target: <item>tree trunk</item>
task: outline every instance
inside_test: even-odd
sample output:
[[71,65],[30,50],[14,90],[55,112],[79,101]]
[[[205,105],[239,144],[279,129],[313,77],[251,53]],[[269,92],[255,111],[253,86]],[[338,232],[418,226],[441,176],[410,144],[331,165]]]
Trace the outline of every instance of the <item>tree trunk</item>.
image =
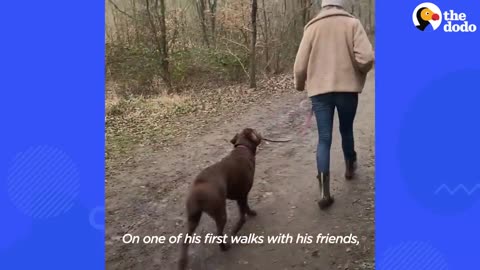
[[133,18],[134,27],[135,41],[137,43],[141,42],[140,37],[139,29],[138,16],[138,11],[136,5],[136,1],[132,0],[131,0],[131,4],[130,2],[132,8]]
[[373,15],[374,13],[374,1],[372,0],[370,0],[369,11],[369,31],[371,35],[374,31],[373,21],[374,21]]
[[307,23],[309,18],[308,14],[309,8],[309,0],[300,0],[301,7],[302,11],[302,21],[304,27]]
[[[167,39],[167,34],[165,18],[165,14],[166,10],[165,5],[165,0],[155,0],[155,6],[154,6],[156,17],[159,23],[160,27],[160,38],[158,32],[154,18],[152,14],[150,4],[150,0],[146,0],[146,9],[148,18],[153,36],[159,55],[159,59],[162,72],[161,76],[166,85],[167,85],[168,93],[171,93],[172,89],[172,85],[171,76],[169,68],[168,52]],[[160,14],[158,12],[160,8]]]
[[257,11],[258,9],[257,0],[252,0],[251,17],[252,30],[251,43],[251,49],[250,70],[250,87],[252,88],[256,88],[256,51],[257,29]]
[[205,14],[205,0],[196,0],[197,13],[198,13],[200,21],[202,31],[203,35],[204,42],[207,47],[210,47],[210,41],[209,43],[207,28]]
[[217,4],[217,0],[207,0],[209,1],[210,19],[211,28],[212,38],[213,45],[215,46],[216,40],[216,14]]
[[363,22],[365,21],[362,15],[362,7],[360,4],[358,7],[358,17],[360,21],[362,24],[362,25],[366,24]]
[[266,64],[265,68],[266,72],[270,72],[270,61],[269,48],[270,44],[269,39],[269,33],[268,20],[265,2],[265,0],[262,0],[263,12],[264,29],[265,47],[265,58]]
[[156,4],[157,6],[156,10],[158,13],[158,4],[160,4],[159,9],[160,7],[160,13],[157,17],[160,23],[160,40],[162,56],[162,68],[167,78],[169,88],[171,89],[172,85],[171,84],[171,76],[169,68],[169,56],[167,36],[166,19],[166,11],[165,0],[156,0]]

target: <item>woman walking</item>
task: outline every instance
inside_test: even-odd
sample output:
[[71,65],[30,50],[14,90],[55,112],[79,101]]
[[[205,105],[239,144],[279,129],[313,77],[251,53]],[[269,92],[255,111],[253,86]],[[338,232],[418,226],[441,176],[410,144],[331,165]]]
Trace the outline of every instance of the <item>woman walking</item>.
[[366,76],[374,64],[374,54],[372,46],[364,29],[359,20],[345,10],[348,0],[322,0],[322,9],[318,15],[305,26],[304,33],[297,55],[294,67],[295,84],[296,90],[301,91],[306,90],[312,102],[313,111],[317,122],[319,140],[317,150],[317,158],[318,179],[321,192],[321,198],[318,204],[322,210],[328,207],[335,201],[330,193],[330,151],[332,140],[332,132],[335,108],[337,109],[342,140],[342,147],[346,166],[345,179],[353,179],[356,166],[357,157],[354,144],[353,125],[356,113],[358,101],[358,94],[362,92],[366,80]]

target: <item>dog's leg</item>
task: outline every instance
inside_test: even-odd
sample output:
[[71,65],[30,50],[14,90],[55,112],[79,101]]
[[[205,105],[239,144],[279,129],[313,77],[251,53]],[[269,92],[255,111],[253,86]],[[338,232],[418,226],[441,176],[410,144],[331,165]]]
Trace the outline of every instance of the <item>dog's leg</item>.
[[[193,214],[189,214],[188,219],[188,236],[192,236],[196,229],[199,223],[202,213],[203,212],[198,212]],[[188,262],[188,248],[190,243],[187,241],[182,244],[181,256],[180,257],[178,270],[183,270],[187,268]]]
[[[223,236],[224,234],[224,229],[226,224],[227,218],[226,206],[224,205],[217,215],[215,215],[215,220],[217,228],[217,235],[219,236]],[[223,251],[227,251],[230,247],[229,243],[227,242],[225,243],[223,242],[219,244],[221,250]]]
[[233,235],[236,235],[240,230],[243,226],[246,221],[246,217],[245,216],[250,210],[250,212],[253,210],[249,209],[247,199],[241,199],[236,201],[239,209],[239,219],[235,226],[233,230]]
[[256,211],[251,209],[248,203],[248,201],[249,200],[245,199],[246,209],[246,214],[249,216],[254,217],[252,216],[257,216],[257,212]]

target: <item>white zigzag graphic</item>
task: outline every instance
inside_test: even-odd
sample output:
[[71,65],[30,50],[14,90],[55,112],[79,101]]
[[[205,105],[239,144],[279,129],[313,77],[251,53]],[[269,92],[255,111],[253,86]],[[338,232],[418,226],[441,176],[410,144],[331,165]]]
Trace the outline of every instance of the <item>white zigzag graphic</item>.
[[454,189],[453,190],[448,187],[448,185],[444,184],[442,184],[435,192],[435,194],[438,194],[440,191],[445,190],[451,195],[453,195],[459,191],[459,190],[463,190],[469,197],[471,195],[479,189],[480,189],[480,184],[475,185],[472,189],[469,190],[465,185],[461,184],[460,184]]

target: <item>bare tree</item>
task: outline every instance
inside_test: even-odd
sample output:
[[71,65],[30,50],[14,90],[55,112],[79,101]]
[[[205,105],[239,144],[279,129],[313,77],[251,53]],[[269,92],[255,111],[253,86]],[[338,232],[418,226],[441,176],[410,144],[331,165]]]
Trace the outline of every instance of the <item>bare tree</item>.
[[[238,73],[244,71],[251,87],[257,87],[258,73],[278,74],[290,69],[299,45],[305,24],[321,9],[322,0],[172,0],[106,0],[107,17],[106,49],[110,74],[108,79],[126,85],[127,92],[135,94],[155,94],[158,76],[170,93],[175,85],[183,83],[187,75],[198,76],[200,80],[209,75],[221,81],[239,79]],[[374,9],[375,0],[360,0],[354,2],[348,9],[360,19],[373,42],[375,22]]]
[[310,0],[299,0],[300,2],[302,18],[302,23],[304,27],[308,22],[309,18],[309,14]]
[[[165,0],[155,0],[153,9],[154,9],[153,13],[152,13],[150,0],[145,0],[146,10],[152,33],[154,40],[159,56],[160,65],[162,69],[161,76],[168,89],[168,92],[171,93],[172,89],[172,85],[171,76],[169,68],[168,52],[167,39],[167,33],[165,17],[166,9],[165,4]],[[160,31],[158,31],[156,24],[157,20],[160,26]]]
[[359,4],[358,9],[358,18],[359,18],[361,23],[362,23],[363,26],[364,24],[364,19],[362,15],[362,6],[363,5]]
[[212,37],[212,41],[215,47],[216,37],[216,18],[217,4],[217,0],[208,0],[209,2],[210,21]]
[[374,0],[369,0],[369,31],[371,34],[374,30]]
[[205,12],[206,7],[205,2],[205,0],[194,0],[196,1],[196,5],[197,11],[200,21],[201,29],[202,29],[203,37],[205,44],[208,48],[210,45],[210,43],[208,37],[207,26]]
[[269,37],[269,31],[270,31],[268,26],[269,22],[267,14],[267,9],[265,4],[265,0],[262,0],[263,12],[263,29],[265,45],[264,54],[265,52],[265,60],[266,64],[265,69],[267,72],[270,72],[270,59],[269,48],[270,44]]
[[256,88],[256,53],[257,31],[257,13],[258,9],[257,0],[252,0],[251,15],[251,24],[252,30],[251,43],[250,70],[250,87],[252,88]]

